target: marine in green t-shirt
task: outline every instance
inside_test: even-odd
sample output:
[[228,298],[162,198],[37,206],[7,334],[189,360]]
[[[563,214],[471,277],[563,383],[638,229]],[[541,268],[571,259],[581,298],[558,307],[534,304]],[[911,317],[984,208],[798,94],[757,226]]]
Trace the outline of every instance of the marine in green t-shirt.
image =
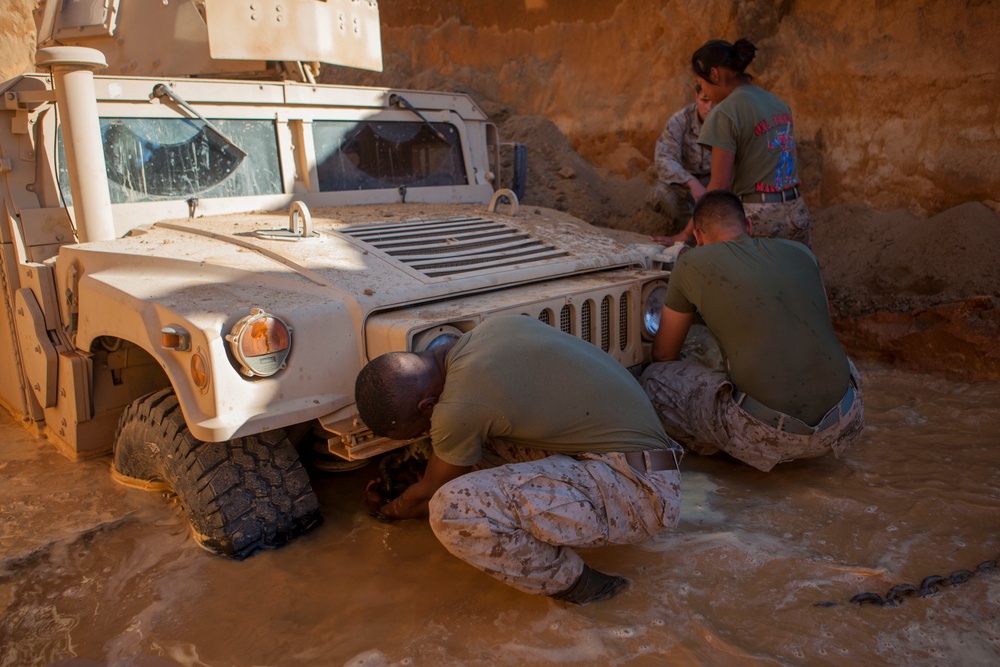
[[453,554],[490,575],[525,592],[581,604],[609,599],[628,586],[625,578],[596,571],[585,564],[572,547],[594,547],[643,541],[677,524],[680,510],[680,446],[669,438],[638,381],[611,356],[595,346],[528,316],[489,318],[456,340],[429,351],[388,353],[372,360],[359,374],[355,391],[359,414],[375,434],[404,440],[428,431],[433,451],[422,475],[395,497],[384,497],[379,479],[370,481],[364,499],[374,517],[389,520],[427,516],[438,540]]
[[[653,350],[654,361],[639,378],[668,433],[691,451],[707,455],[721,450],[765,472],[781,461],[819,456],[829,452],[839,454],[857,441],[864,426],[860,379],[834,334],[817,259],[803,244],[789,240],[749,237],[750,222],[738,197],[733,192],[718,190],[707,193],[694,209],[694,233],[699,245],[679,258],[671,274]],[[726,361],[724,371],[681,360],[680,353],[697,310],[719,343]]]
[[846,391],[849,373],[847,358],[836,337],[829,317],[827,302],[815,256],[802,245],[788,240],[752,238],[744,233],[733,240],[700,246],[682,255],[671,274],[665,306],[679,313],[693,313],[696,308],[718,341],[728,364],[729,376],[736,387],[770,407],[796,417],[814,425]]
[[699,144],[720,148],[734,155],[732,191],[739,196],[757,192],[780,192],[799,185],[798,167],[791,111],[787,104],[768,91],[753,85],[745,85],[736,88],[710,112],[706,118],[699,136]]
[[[705,119],[698,142],[712,149],[711,177],[705,190],[732,190],[746,206],[745,213],[753,222],[752,236],[791,239],[811,247],[812,218],[799,190],[799,175],[792,114],[787,104],[773,94],[755,85],[747,69],[758,49],[745,38],[731,44],[725,40],[714,39],[707,42],[693,53],[691,63],[696,81],[715,106]],[[682,232],[665,240],[690,244],[693,240],[693,225],[690,221]]]
[[432,416],[430,435],[435,454],[452,465],[472,465],[480,461],[483,442],[501,440],[515,445],[565,453],[638,451],[650,449],[667,449],[671,445],[650,403],[635,378],[608,354],[596,346],[559,331],[532,318],[500,317],[487,320],[460,339],[445,358],[446,382]]

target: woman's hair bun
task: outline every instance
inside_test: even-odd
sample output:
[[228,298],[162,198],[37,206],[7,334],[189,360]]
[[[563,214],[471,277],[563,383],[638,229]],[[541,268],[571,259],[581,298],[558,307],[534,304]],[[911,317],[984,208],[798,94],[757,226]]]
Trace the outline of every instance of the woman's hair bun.
[[754,59],[757,49],[751,42],[744,38],[739,38],[733,45],[734,61],[740,64],[738,71],[742,72]]

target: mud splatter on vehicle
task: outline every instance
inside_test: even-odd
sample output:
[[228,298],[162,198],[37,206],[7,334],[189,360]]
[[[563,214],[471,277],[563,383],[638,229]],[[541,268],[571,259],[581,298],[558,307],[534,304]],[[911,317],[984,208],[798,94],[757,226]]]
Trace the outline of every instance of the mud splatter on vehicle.
[[20,76],[0,85],[0,188],[5,214],[0,222],[0,282],[5,321],[0,338],[0,401],[74,459],[114,452],[114,477],[137,487],[171,489],[187,511],[198,542],[212,551],[239,558],[287,542],[318,523],[319,507],[294,445],[318,437],[330,454],[355,461],[410,444],[373,437],[354,411],[353,380],[366,361],[386,351],[427,349],[438,337],[460,335],[490,316],[515,314],[534,317],[599,346],[629,368],[647,361],[653,311],[668,274],[653,258],[659,247],[629,248],[559,210],[520,206],[517,192],[528,177],[524,165],[508,180],[499,174],[503,144],[494,125],[467,95],[316,84],[319,61],[379,70],[381,63],[377,2],[290,1],[264,9],[223,0],[210,3],[162,3],[148,7],[114,1],[84,11],[74,3],[43,2],[39,12],[39,73]]

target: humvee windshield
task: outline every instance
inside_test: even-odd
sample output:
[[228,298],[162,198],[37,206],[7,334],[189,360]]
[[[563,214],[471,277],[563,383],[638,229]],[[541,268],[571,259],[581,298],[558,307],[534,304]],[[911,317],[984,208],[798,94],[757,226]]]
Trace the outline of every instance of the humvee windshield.
[[[126,203],[194,197],[210,198],[278,194],[282,191],[275,123],[267,120],[216,120],[212,123],[245,152],[246,157],[199,121],[186,119],[130,118],[101,118],[101,126],[111,203]],[[60,189],[68,205],[72,203],[61,132],[58,138]]]
[[[236,149],[198,120],[179,118],[104,118],[100,120],[111,203],[133,203],[170,199],[240,197],[283,193],[275,121],[211,119],[220,132],[240,148]],[[320,190],[325,192],[410,187],[448,186],[468,184],[459,133],[456,126],[446,123],[317,120],[312,125]],[[72,203],[61,131],[57,137],[60,189],[67,206]]]
[[428,186],[465,185],[467,181],[459,133],[453,125],[445,123],[362,121],[314,121],[313,134],[317,155],[317,169],[321,191],[336,191]]

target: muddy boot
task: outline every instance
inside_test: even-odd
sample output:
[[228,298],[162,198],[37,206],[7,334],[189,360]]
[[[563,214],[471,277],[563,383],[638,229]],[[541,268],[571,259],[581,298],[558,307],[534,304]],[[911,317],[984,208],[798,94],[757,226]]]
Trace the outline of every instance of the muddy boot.
[[612,598],[621,592],[629,585],[629,581],[623,577],[603,573],[584,565],[584,569],[576,582],[567,589],[559,593],[549,596],[554,599],[582,606],[592,602],[604,601]]

